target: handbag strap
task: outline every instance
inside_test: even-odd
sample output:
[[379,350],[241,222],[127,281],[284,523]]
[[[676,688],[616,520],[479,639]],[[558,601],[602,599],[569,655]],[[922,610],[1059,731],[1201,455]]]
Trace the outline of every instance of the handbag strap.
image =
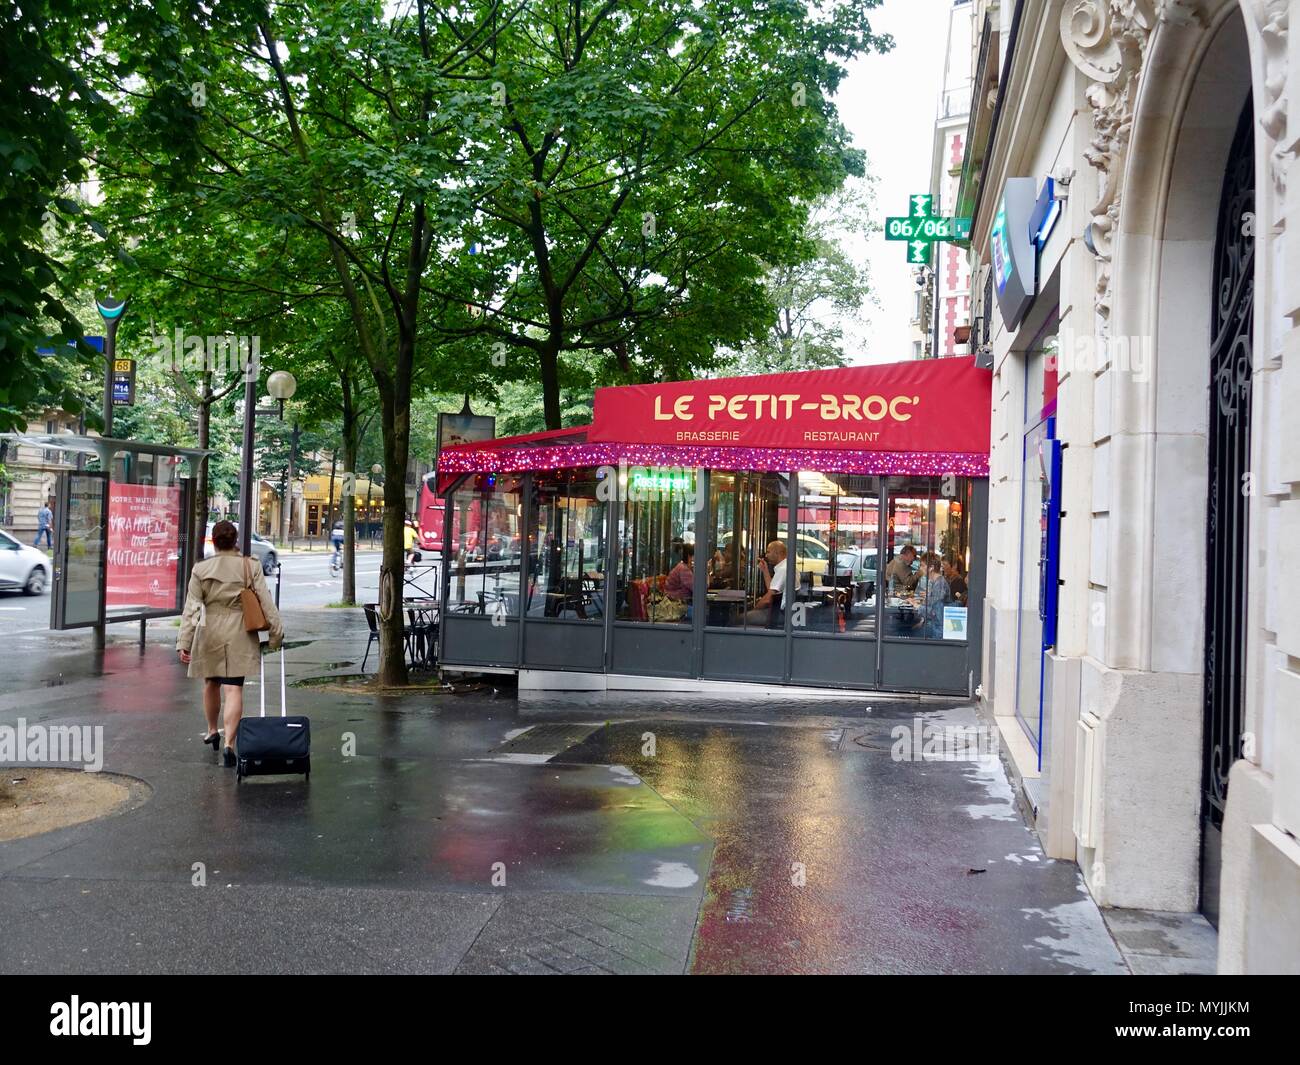
[[252,572],[249,565],[252,559],[248,556],[243,556],[242,559],[245,582],[244,587],[254,591]]

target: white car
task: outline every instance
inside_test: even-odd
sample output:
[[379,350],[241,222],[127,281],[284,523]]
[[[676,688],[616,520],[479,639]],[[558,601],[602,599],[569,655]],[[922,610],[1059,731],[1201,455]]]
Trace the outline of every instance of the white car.
[[23,544],[7,533],[0,531],[0,590],[21,590],[25,595],[42,595],[50,582],[52,567],[50,558],[42,551],[34,547]]
[[[278,560],[274,545],[255,531],[251,535],[251,556],[257,559],[261,564],[264,574],[269,576],[273,573]],[[213,554],[212,531],[214,523],[208,523],[206,527],[203,545],[203,558],[210,558]]]

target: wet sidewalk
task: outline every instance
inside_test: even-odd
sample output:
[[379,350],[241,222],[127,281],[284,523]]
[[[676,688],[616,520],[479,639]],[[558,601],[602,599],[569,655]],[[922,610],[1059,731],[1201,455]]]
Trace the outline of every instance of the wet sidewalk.
[[[0,723],[104,725],[104,770],[144,779],[153,791],[145,804],[102,820],[0,845],[0,969],[12,972],[1127,972],[1123,959],[1072,864],[1047,860],[1021,817],[1000,761],[897,761],[891,754],[894,727],[976,725],[973,709],[912,701],[752,699],[708,701],[651,695],[518,697],[487,688],[462,694],[355,695],[333,687],[291,687],[289,711],[311,715],[313,776],[237,781],[202,743],[197,687],[174,661],[174,628],[156,626],[143,655],[123,631],[97,662],[85,634],[18,636],[0,673]],[[359,611],[287,613],[292,681],[355,672],[366,643]],[[246,705],[257,713],[256,681],[246,687]]]

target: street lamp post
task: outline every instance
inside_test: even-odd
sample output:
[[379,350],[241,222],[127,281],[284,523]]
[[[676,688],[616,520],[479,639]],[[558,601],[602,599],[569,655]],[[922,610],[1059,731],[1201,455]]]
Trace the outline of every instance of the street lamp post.
[[278,408],[258,408],[256,404],[257,373],[255,363],[250,362],[245,375],[244,417],[239,516],[240,550],[244,556],[251,554],[252,524],[255,519],[255,493],[253,479],[254,427],[256,416],[271,414],[283,415],[284,403],[296,392],[296,378],[288,371],[275,371],[268,377],[267,386],[272,398],[278,402]]
[[371,504],[371,491],[373,484],[373,479],[383,472],[383,468],[378,462],[371,466],[370,470],[371,476],[368,480],[367,497],[367,532],[371,547],[373,547],[373,516]]

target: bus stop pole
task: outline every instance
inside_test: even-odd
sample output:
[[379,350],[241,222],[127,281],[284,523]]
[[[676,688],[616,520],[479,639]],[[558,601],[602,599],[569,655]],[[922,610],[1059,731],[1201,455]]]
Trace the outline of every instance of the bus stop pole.
[[[103,436],[110,439],[113,434],[115,346],[115,340],[118,324],[126,308],[126,300],[118,300],[111,296],[96,300],[97,308],[105,324],[105,371],[103,403]],[[94,649],[102,651],[106,644],[106,625],[102,620],[94,628]],[[111,482],[112,464],[110,460],[105,471]]]

